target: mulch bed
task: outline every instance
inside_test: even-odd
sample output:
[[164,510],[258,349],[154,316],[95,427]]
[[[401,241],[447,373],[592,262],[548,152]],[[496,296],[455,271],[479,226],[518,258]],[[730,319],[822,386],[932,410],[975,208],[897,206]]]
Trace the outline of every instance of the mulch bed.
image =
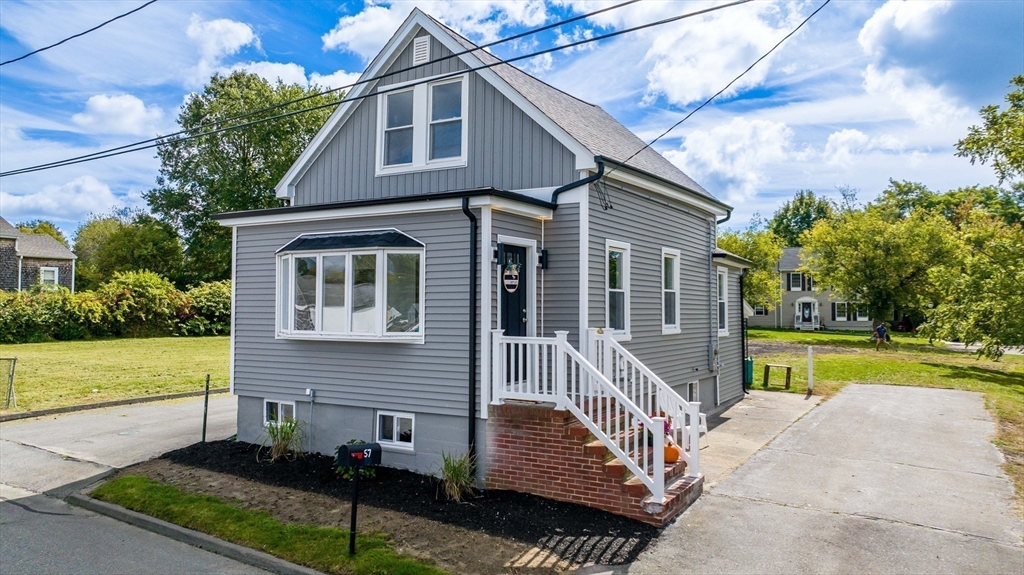
[[[622,564],[632,562],[660,532],[657,528],[626,518],[590,508],[510,491],[485,491],[466,503],[458,504],[445,500],[436,478],[398,469],[378,467],[375,478],[360,479],[359,506],[375,507],[503,539],[527,544],[551,551],[570,563]],[[218,441],[197,444],[165,454],[161,458],[182,467],[203,469],[266,485],[328,496],[347,504],[351,495],[351,482],[340,478],[335,469],[333,457],[311,454],[292,461],[281,460],[271,463],[262,456],[257,460],[258,446],[240,442]]]

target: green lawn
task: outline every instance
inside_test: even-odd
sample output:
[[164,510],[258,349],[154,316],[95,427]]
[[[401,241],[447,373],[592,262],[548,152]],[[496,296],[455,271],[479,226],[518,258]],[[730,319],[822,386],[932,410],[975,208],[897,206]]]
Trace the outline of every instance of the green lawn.
[[211,375],[211,388],[228,386],[229,337],[117,339],[0,345],[0,357],[17,357],[15,385],[18,411],[42,409],[170,393],[203,390],[206,373]]
[[444,575],[444,571],[412,558],[398,555],[384,535],[373,533],[357,533],[357,555],[349,556],[349,531],[334,528],[281,523],[265,511],[244,509],[227,503],[215,497],[188,494],[173,486],[136,476],[126,476],[103,484],[92,493],[92,497],[235,543],[271,554],[286,560],[327,573],[363,575],[391,574],[398,575]]
[[[750,342],[786,342],[802,345],[818,345],[840,347],[830,351],[825,347],[814,354],[815,393],[829,397],[851,382],[959,389],[984,393],[987,409],[993,414],[997,424],[997,432],[993,440],[1006,457],[1006,470],[1016,485],[1019,506],[1024,511],[1024,356],[1005,355],[998,361],[977,358],[973,355],[930,346],[926,341],[909,335],[893,334],[894,349],[876,351],[867,334],[820,333],[759,329],[749,329]],[[793,393],[806,393],[807,357],[805,347],[797,350],[776,352],[763,357],[755,357],[754,389],[763,389],[763,369],[766,362],[793,366]],[[773,371],[769,389],[782,390],[784,375]]]

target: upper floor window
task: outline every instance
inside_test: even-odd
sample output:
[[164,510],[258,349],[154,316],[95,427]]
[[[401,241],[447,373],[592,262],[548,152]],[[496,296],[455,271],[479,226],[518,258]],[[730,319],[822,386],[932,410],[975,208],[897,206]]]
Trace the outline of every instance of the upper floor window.
[[662,285],[663,295],[662,300],[663,334],[680,333],[679,312],[679,251],[667,248],[662,248]]
[[802,291],[802,274],[798,273],[789,273],[789,291]]
[[[301,236],[284,248],[278,258],[278,337],[354,340],[382,340],[423,341],[422,314],[424,296],[423,251],[422,246],[387,248],[330,249],[332,235]],[[305,237],[326,248],[318,252],[305,251],[300,243]],[[408,243],[416,241],[403,235]]]
[[630,322],[629,304],[630,300],[629,264],[630,248],[629,244],[606,240],[607,273],[606,282],[606,326],[614,332],[629,334]]
[[[418,85],[383,93],[378,98],[379,115],[377,175],[465,166],[467,157],[467,123],[468,81],[466,75]],[[392,85],[388,89],[395,90]]]

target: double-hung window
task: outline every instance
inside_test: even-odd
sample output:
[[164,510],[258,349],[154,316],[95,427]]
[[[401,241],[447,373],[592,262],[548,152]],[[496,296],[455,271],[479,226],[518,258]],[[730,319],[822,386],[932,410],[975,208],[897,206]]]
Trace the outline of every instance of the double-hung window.
[[723,268],[718,268],[716,273],[717,279],[717,322],[719,335],[728,335],[728,278],[727,271]]
[[40,284],[45,285],[57,285],[59,276],[59,268],[55,267],[40,267]]
[[754,309],[754,315],[757,316],[766,316],[768,315],[767,310],[765,306],[755,306]]
[[[278,254],[278,337],[346,340],[423,341],[422,314],[424,299],[423,246],[415,240],[394,230],[377,232],[303,235],[285,246]],[[381,243],[392,247],[373,247],[374,239],[385,239]],[[319,246],[319,251],[306,251]]]
[[802,291],[802,273],[789,273],[789,291]]
[[846,302],[835,302],[835,317],[836,321],[840,321],[844,322],[847,321],[849,310],[849,304]]
[[630,329],[630,244],[606,240],[606,260],[607,264],[606,287],[606,327],[614,332],[628,337]]
[[869,314],[867,309],[862,307],[857,307],[856,312],[856,321],[866,321],[870,320]]
[[662,334],[673,334],[680,333],[679,304],[679,250],[663,248],[662,253]]
[[378,123],[380,127],[378,137],[377,176],[399,173],[466,166],[467,155],[468,76],[460,76],[406,87],[386,86],[378,97]]

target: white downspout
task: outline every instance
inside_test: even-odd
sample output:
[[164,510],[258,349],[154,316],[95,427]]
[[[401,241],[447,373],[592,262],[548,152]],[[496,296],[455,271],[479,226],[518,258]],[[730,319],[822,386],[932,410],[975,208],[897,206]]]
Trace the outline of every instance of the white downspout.
[[75,278],[76,260],[72,258],[72,263],[71,286],[71,293],[73,294],[75,291]]

